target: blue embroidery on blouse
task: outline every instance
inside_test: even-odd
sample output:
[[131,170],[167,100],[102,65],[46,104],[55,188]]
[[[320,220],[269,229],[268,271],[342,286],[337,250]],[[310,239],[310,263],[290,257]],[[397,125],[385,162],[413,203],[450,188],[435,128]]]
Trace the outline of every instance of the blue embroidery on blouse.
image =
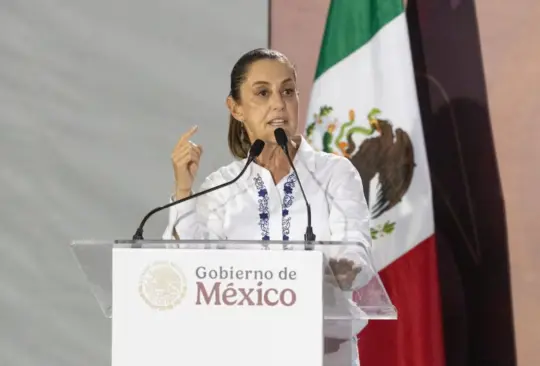
[[290,232],[290,224],[291,218],[289,215],[289,209],[294,201],[294,197],[293,192],[296,182],[296,174],[292,174],[288,176],[287,180],[284,185],[284,195],[282,209],[282,227],[283,241],[288,241]]
[[270,240],[269,233],[269,210],[268,203],[269,199],[267,190],[261,177],[258,175],[254,178],[255,186],[258,192],[259,214],[259,224],[261,231],[262,240],[266,241]]
[[[269,221],[268,192],[260,175],[258,175],[252,179],[254,179],[255,186],[258,192],[259,214],[259,224],[261,231],[262,240],[265,241],[270,240],[269,231]],[[293,193],[296,183],[296,175],[294,174],[289,175],[284,185],[284,195],[282,207],[282,237],[283,241],[288,241],[290,232],[291,218],[289,215],[289,209],[292,205],[294,201],[294,197]]]

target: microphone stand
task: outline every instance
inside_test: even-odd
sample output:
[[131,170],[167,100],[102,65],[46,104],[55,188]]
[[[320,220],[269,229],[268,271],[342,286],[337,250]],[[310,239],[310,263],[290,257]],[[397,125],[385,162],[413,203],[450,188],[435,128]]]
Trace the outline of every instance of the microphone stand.
[[292,160],[289,154],[288,143],[288,138],[285,132],[282,128],[277,128],[274,132],[275,137],[278,144],[283,150],[296,177],[298,182],[305,202],[306,202],[307,216],[307,224],[306,231],[304,236],[305,246],[305,250],[313,250],[314,246],[313,242],[317,239],[313,231],[311,224],[311,207],[308,201],[306,196],[302,185]]
[[[147,213],[141,222],[131,240],[138,241],[144,240],[143,231],[144,226],[149,218],[156,213],[173,206],[196,198],[203,195],[214,191],[235,183],[245,172],[250,164],[259,156],[263,149],[265,144],[262,140],[257,140],[252,144],[247,161],[242,170],[233,180],[194,194],[182,199],[174,201],[154,209]],[[132,248],[140,248],[142,244],[132,244]]]

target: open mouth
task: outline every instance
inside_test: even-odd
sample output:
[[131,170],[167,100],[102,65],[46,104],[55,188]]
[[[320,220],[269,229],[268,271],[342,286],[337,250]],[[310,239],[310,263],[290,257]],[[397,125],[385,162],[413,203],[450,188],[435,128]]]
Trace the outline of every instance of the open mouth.
[[280,118],[275,118],[268,122],[269,125],[275,127],[282,127],[286,125],[288,121],[286,119]]

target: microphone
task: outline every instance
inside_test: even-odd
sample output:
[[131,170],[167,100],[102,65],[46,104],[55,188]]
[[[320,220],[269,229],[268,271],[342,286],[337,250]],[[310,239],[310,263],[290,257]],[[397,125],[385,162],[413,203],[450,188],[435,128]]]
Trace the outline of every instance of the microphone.
[[[285,132],[282,128],[278,128],[274,130],[274,135],[277,143],[283,150],[295,174],[302,193],[304,199],[306,203],[307,213],[307,225],[305,234],[303,239],[307,242],[315,241],[316,237],[311,226],[311,208],[306,196],[298,175],[292,160],[289,154],[288,143],[288,138]],[[306,245],[306,249],[312,249],[307,247]]]
[[248,167],[261,153],[264,147],[265,143],[261,140],[257,139],[252,145],[250,149],[247,161],[244,167],[238,175],[232,180],[206,190],[197,193],[182,199],[174,201],[162,206],[156,208],[152,210],[144,217],[136,231],[133,236],[133,240],[144,240],[143,235],[143,229],[145,224],[150,217],[156,213],[170,207],[190,200],[200,196],[230,185],[234,183],[244,174]]

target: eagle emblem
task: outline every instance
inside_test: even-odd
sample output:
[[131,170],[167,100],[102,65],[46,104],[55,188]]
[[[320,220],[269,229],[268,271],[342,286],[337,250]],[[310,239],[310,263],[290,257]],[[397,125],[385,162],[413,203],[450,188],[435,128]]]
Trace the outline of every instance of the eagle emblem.
[[[306,133],[306,139],[314,148],[324,152],[337,154],[347,157],[357,169],[361,177],[365,196],[373,219],[383,217],[385,213],[400,203],[410,186],[412,181],[415,165],[413,145],[409,134],[401,128],[394,128],[391,121],[379,118],[381,111],[375,107],[367,114],[367,123],[362,125],[356,121],[354,109],[349,111],[349,120],[341,123],[336,119],[332,117],[333,108],[329,106],[321,106],[318,113],[314,114],[312,123],[307,126]],[[371,228],[371,235],[374,240],[394,232],[395,222],[387,221]],[[371,201],[371,182],[378,175],[378,183]]]

